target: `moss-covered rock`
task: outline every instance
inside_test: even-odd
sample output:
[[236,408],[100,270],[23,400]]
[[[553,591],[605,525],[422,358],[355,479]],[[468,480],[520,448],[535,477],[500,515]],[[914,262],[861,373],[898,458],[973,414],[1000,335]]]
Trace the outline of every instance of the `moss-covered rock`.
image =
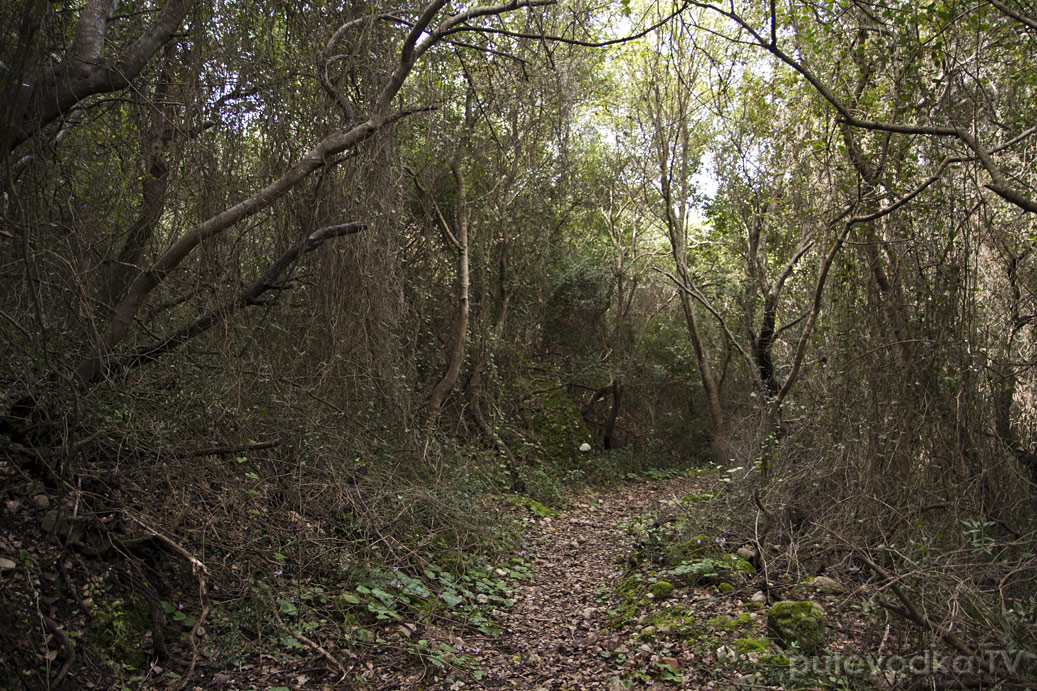
[[753,577],[756,573],[756,569],[751,563],[735,555],[728,555],[727,559],[730,570],[736,574],[747,577]]
[[729,583],[725,582],[721,582],[717,587],[718,591],[722,594],[728,594],[732,593],[735,589],[733,585]]
[[760,656],[757,660],[757,665],[764,667],[779,668],[789,667],[793,664],[790,659],[784,655],[778,654],[766,654]]
[[733,618],[728,616],[722,615],[710,619],[705,622],[706,627],[716,630],[729,631],[738,630],[749,626],[752,621],[750,613],[744,612]]
[[786,648],[794,644],[798,645],[799,649],[809,654],[815,653],[823,644],[825,636],[824,614],[819,606],[809,601],[782,601],[771,606],[767,613],[767,627],[768,635],[781,646]]
[[718,585],[722,583],[732,584],[745,582],[755,574],[755,569],[751,564],[732,555],[706,557],[691,561],[683,561],[668,572],[673,579],[683,585]]
[[544,517],[553,517],[559,514],[557,510],[547,506],[536,500],[526,496],[515,494],[504,495],[505,501],[514,506],[524,509],[537,516]]
[[716,558],[722,556],[723,551],[720,545],[715,539],[705,535],[697,535],[687,539],[670,545],[665,554],[666,565],[675,566],[683,562],[689,562],[706,558]]
[[668,581],[661,580],[649,585],[648,592],[654,599],[665,599],[671,594],[674,588],[673,584]]
[[533,410],[528,420],[529,426],[536,435],[546,457],[553,461],[575,461],[579,454],[578,450],[581,444],[591,441],[591,435],[574,400],[569,396],[564,387],[559,387],[535,397],[532,402]]
[[151,630],[150,610],[145,602],[136,600],[108,599],[106,592],[103,597],[98,594],[98,606],[90,624],[84,634],[85,641],[101,650],[115,662],[130,669],[142,669],[147,663],[147,654],[139,647],[144,635]]
[[733,641],[733,647],[737,653],[744,655],[751,653],[761,653],[766,651],[770,646],[770,640],[763,638],[740,638]]

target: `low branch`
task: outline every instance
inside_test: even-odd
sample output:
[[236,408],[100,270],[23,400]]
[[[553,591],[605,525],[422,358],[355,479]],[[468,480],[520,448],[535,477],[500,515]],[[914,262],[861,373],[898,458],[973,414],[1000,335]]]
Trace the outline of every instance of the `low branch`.
[[321,228],[313,233],[303,241],[293,246],[279,257],[262,275],[258,280],[244,290],[234,299],[217,308],[202,315],[176,332],[140,349],[127,359],[126,365],[135,366],[144,364],[176,349],[188,341],[206,331],[216,324],[222,322],[240,309],[257,304],[260,296],[264,293],[278,287],[277,280],[299,257],[318,248],[328,240],[333,238],[360,232],[366,226],[356,223],[347,223]]
[[340,682],[348,676],[348,672],[340,661],[323,647],[301,633],[293,630],[287,626],[279,615],[277,603],[275,601],[271,590],[269,586],[265,584],[261,584],[263,588],[263,592],[270,604],[272,614],[279,629],[287,635],[299,640],[312,650],[316,652],[336,666],[342,674],[339,680]]
[[234,445],[227,445],[211,447],[182,452],[173,453],[174,457],[183,458],[188,458],[208,456],[217,456],[271,448],[278,446],[282,442],[282,438],[276,438],[268,441]]

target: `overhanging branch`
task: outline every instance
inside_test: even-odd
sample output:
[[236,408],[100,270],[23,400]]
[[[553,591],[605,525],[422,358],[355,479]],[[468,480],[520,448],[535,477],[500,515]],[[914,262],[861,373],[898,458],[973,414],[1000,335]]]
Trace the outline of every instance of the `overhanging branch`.
[[258,298],[264,293],[278,287],[277,282],[281,275],[301,256],[317,249],[330,239],[360,232],[366,227],[357,223],[348,223],[320,228],[304,240],[289,249],[264,271],[260,278],[240,293],[237,297],[221,306],[202,315],[176,332],[140,349],[128,358],[126,365],[135,366],[152,361],[165,354],[175,350],[188,341],[206,331],[216,324],[224,321],[233,314],[243,308],[258,304]]

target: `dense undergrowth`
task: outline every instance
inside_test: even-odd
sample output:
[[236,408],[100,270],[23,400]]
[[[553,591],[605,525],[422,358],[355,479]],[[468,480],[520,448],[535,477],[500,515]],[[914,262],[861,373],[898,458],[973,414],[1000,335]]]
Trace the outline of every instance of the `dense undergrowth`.
[[[164,401],[200,429],[172,429],[132,407],[112,406],[106,416],[84,420],[84,427],[98,430],[88,442],[53,466],[46,456],[16,445],[0,462],[0,494],[5,500],[0,529],[6,547],[20,546],[18,562],[4,573],[2,674],[7,688],[65,688],[163,685],[230,674],[255,674],[263,659],[317,655],[328,669],[307,674],[314,679],[360,679],[371,655],[390,654],[404,667],[416,658],[453,674],[478,674],[449,640],[454,636],[496,634],[495,611],[510,604],[511,583],[530,577],[522,530],[527,521],[550,515],[574,488],[672,472],[678,462],[661,451],[632,448],[549,457],[532,434],[522,468],[515,468],[493,450],[435,434],[419,446],[420,432],[395,434],[394,445],[382,442],[390,430],[368,429],[378,439],[344,457],[344,442],[331,420],[315,412],[302,430],[266,407],[228,413],[196,396]],[[201,438],[206,432],[227,442],[202,448],[180,448],[181,439]],[[437,641],[414,636],[418,625],[443,632]]]
[[[626,572],[604,596],[617,625],[634,625],[638,641],[650,641],[654,648],[679,660],[694,656],[711,661],[712,681],[775,688],[863,689],[947,687],[981,685],[985,688],[1030,688],[1037,669],[1037,620],[1032,582],[1012,578],[1033,568],[1033,535],[1016,538],[998,532],[993,521],[980,523],[951,516],[932,515],[896,536],[910,547],[882,543],[863,550],[817,519],[759,508],[761,488],[742,468],[715,468],[707,475],[714,480],[705,491],[685,495],[658,512],[630,522],[628,530],[637,538],[635,549],[625,558]],[[677,670],[663,667],[645,672],[645,678],[681,683]],[[948,610],[954,611],[954,631],[935,624]],[[792,633],[774,624],[784,618],[794,621]]]

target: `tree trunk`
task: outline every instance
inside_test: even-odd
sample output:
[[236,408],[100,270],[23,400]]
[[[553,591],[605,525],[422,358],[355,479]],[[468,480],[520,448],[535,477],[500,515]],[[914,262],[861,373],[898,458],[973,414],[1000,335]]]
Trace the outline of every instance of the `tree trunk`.
[[[727,433],[724,413],[719,392],[710,362],[704,348],[691,297],[686,289],[678,292],[688,328],[689,336],[700,372],[700,376],[707,399],[710,415],[714,430],[713,448],[718,461],[723,459],[727,452]],[[677,273],[683,285],[691,286],[687,265],[687,249],[683,224],[674,212],[671,198],[669,176],[664,172],[661,179],[664,201],[666,205],[666,215],[669,239]]]
[[429,405],[429,423],[431,427],[437,422],[444,400],[456,383],[463,362],[469,312],[469,259],[468,236],[468,213],[466,199],[466,186],[460,164],[456,156],[451,166],[457,190],[457,204],[455,222],[455,237],[459,246],[457,298],[458,302],[458,314],[454,334],[454,340],[448,356],[448,364],[446,372],[432,390]]
[[602,440],[604,449],[609,449],[614,448],[615,443],[614,438],[616,424],[621,407],[624,390],[622,383],[617,379],[613,379],[610,386],[611,400],[611,405],[608,417],[604,427]]
[[778,394],[780,388],[775,377],[772,349],[775,331],[776,307],[775,301],[765,300],[762,319],[759,333],[752,343],[752,351],[760,377],[768,393],[772,398]]

